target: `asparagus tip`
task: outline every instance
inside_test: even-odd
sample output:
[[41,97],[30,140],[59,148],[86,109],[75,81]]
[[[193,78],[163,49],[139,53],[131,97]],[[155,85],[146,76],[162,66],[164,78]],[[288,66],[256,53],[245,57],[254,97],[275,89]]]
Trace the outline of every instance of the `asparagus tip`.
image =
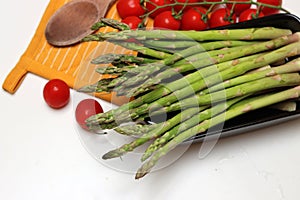
[[135,178],[137,180],[143,177],[149,173],[149,171],[142,171],[140,170],[136,173]]
[[115,150],[113,150],[106,153],[102,156],[102,159],[106,160],[109,159],[113,158],[120,157],[125,153],[123,152],[118,149]]
[[90,86],[85,86],[80,88],[76,91],[84,93],[94,92],[95,89]]

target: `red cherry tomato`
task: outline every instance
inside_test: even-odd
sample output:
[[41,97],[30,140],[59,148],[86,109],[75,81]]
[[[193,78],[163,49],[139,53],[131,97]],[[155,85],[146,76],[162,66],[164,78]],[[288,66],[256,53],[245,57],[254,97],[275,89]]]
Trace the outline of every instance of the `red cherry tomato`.
[[198,6],[196,7],[190,8],[190,9],[185,11],[182,16],[181,23],[181,29],[184,30],[195,30],[197,31],[204,30],[208,27],[207,22],[203,19],[202,18],[202,14],[205,14],[207,10],[205,8]]
[[[178,12],[182,10],[183,8],[183,11],[187,10],[192,7],[195,7],[191,5],[183,6],[185,5],[177,5],[175,6],[174,7],[175,11]],[[177,0],[178,3],[196,3],[199,1],[197,0]]]
[[53,79],[49,81],[48,81],[43,90],[43,96],[46,103],[51,107],[56,109],[61,108],[68,104],[70,97],[70,90],[68,85],[63,81],[59,79]]
[[121,20],[122,22],[127,24],[130,28],[131,29],[136,29],[140,27],[138,26],[142,23],[142,19],[138,18],[140,17],[134,16],[129,16]]
[[[282,0],[257,0],[257,2],[271,5],[276,6],[281,6],[282,4]],[[278,13],[279,11],[278,9],[272,8],[271,8],[264,6],[263,8],[262,6],[262,11],[265,15],[269,15]]]
[[210,28],[213,28],[226,25],[233,23],[236,23],[236,16],[233,12],[232,16],[230,13],[230,10],[226,8],[221,8],[212,12],[209,20],[209,24]]
[[[148,0],[150,1],[146,1],[146,6],[147,12],[150,12],[154,10],[158,6],[162,6],[167,5],[172,3],[172,0]],[[170,6],[165,6],[167,7],[158,8],[157,10],[150,14],[151,19],[152,18],[156,18],[155,17],[162,12],[167,11],[169,11],[173,8]]]
[[243,4],[240,3],[240,4],[237,2],[249,2],[249,0],[235,0],[233,1],[229,1],[232,2],[236,2],[236,4],[228,3],[227,2],[226,6],[228,9],[232,9],[232,8],[234,4],[234,9],[233,7],[234,12],[236,15],[240,15],[240,13],[241,13],[245,10],[249,9],[251,7],[251,3]]
[[129,16],[138,16],[138,17],[144,14],[145,12],[144,8],[141,6],[140,1],[141,0],[119,0],[117,3],[116,7],[118,12],[119,16],[123,19]]
[[257,18],[262,17],[265,15],[261,12],[260,11],[257,15],[257,9],[253,8],[250,9],[248,9],[242,12],[239,17],[239,22],[241,22]]
[[172,11],[164,11],[155,17],[153,25],[156,28],[164,29],[177,30],[180,28],[180,20],[174,18],[173,14],[172,16]]
[[96,100],[92,99],[85,99],[81,101],[80,101],[76,108],[75,113],[75,117],[78,124],[84,129],[88,130],[88,127],[87,127],[85,122],[86,120],[87,119],[93,115],[104,112],[100,104]]

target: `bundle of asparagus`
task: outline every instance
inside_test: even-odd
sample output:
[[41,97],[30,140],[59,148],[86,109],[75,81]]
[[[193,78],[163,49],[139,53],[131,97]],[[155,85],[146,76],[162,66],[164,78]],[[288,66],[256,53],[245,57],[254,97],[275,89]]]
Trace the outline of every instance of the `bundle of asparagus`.
[[[152,141],[140,159],[145,162],[136,173],[136,179],[140,178],[147,174],[156,164],[158,160],[182,142],[198,134],[207,134],[207,129],[245,113],[291,99],[298,98],[300,93],[300,59],[296,57],[300,52],[300,34],[288,30],[271,27],[224,30],[209,30],[200,32],[192,31],[144,30],[126,30],[124,24],[120,24],[122,32],[98,33],[87,37],[82,41],[108,41],[139,53],[135,55],[128,55],[106,54],[94,59],[91,63],[98,64],[110,64],[109,66],[96,69],[99,74],[113,74],[114,78],[102,79],[94,84],[83,87],[78,91],[89,93],[98,92],[110,92],[114,91],[119,95],[126,95],[135,99],[115,109],[91,117],[85,121],[90,130],[97,132],[107,129],[113,129],[118,133],[130,136],[135,136],[133,141],[103,155],[103,160],[122,156],[147,142]],[[166,120],[152,124],[142,124],[138,122],[154,118],[163,114],[167,116]],[[118,27],[118,23],[107,20],[105,24],[113,23],[113,27]],[[137,124],[123,125],[133,121]]]

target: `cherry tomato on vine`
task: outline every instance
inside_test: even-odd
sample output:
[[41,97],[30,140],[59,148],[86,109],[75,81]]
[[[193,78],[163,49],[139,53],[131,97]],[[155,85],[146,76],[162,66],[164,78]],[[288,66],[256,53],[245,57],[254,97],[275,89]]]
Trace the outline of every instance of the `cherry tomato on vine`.
[[233,14],[230,14],[230,10],[226,8],[221,8],[212,12],[210,17],[209,20],[209,27],[212,28],[213,28],[226,25],[233,23],[236,23],[236,16],[233,12]]
[[[282,4],[282,0],[257,0],[257,2],[267,4],[274,6],[281,6]],[[272,8],[271,8],[264,6],[263,8],[262,6],[262,11],[265,15],[269,15],[278,13],[279,11],[278,9]]]
[[[158,6],[162,6],[167,5],[172,3],[172,0],[150,0],[146,1],[146,8],[148,13],[154,10]],[[162,12],[166,11],[170,11],[172,8],[171,6],[167,6],[165,7],[159,8],[148,16],[152,17],[150,18],[155,18],[156,16]]]
[[104,112],[103,111],[103,109],[99,102],[93,99],[85,99],[81,101],[80,101],[76,108],[75,113],[75,117],[78,124],[84,129],[88,130],[88,127],[87,127],[85,122],[86,120],[87,119],[93,115]]
[[154,28],[167,29],[174,30],[178,30],[180,27],[180,20],[174,18],[173,14],[172,16],[172,11],[164,11],[155,17],[154,22],[153,24]]
[[121,22],[126,23],[130,28],[131,29],[136,29],[140,27],[138,26],[142,23],[142,19],[136,16],[129,16],[121,20]]
[[239,17],[239,22],[241,22],[257,18],[262,17],[265,15],[261,12],[257,13],[257,9],[253,8],[249,8],[251,9],[248,9],[242,12]]
[[61,108],[68,104],[70,97],[70,91],[69,87],[63,80],[57,79],[53,79],[49,81],[48,81],[44,87],[43,92],[43,96],[46,103],[51,107],[57,109]]
[[144,14],[145,12],[145,10],[140,3],[140,0],[119,0],[116,5],[117,10],[120,17],[123,19],[129,16],[138,16],[138,17]]
[[204,20],[206,19],[202,19],[203,14],[206,14],[207,11],[208,10],[202,7],[199,6],[191,8],[190,9],[185,11],[182,16],[181,23],[181,29],[184,30],[195,30],[197,31],[204,30],[208,27],[207,23],[208,22]]
[[[185,5],[176,5],[175,7],[174,5],[174,10],[177,12],[181,11],[183,8],[183,11],[187,10],[192,7],[195,7],[191,5],[183,6]],[[197,0],[177,0],[178,3],[196,3],[200,1]]]
[[239,2],[249,2],[249,0],[234,0],[229,2],[235,2],[236,4],[231,3],[227,3],[226,6],[228,9],[232,9],[233,5],[234,5],[234,6],[233,10],[236,15],[238,15],[244,11],[245,10],[249,9],[251,7],[251,3],[246,3],[248,4],[240,3],[239,5]]

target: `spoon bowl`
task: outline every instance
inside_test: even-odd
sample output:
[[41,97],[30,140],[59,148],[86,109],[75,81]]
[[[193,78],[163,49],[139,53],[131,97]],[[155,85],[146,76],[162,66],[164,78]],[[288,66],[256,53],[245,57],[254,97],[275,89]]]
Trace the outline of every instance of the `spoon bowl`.
[[45,35],[47,40],[49,44],[56,46],[66,46],[74,44],[79,42],[83,38],[93,32],[91,29],[92,25],[96,23],[101,17],[104,17],[108,9],[115,0],[106,0],[102,1],[94,0],[74,0],[67,3],[57,10],[52,16],[49,20],[45,30]]

